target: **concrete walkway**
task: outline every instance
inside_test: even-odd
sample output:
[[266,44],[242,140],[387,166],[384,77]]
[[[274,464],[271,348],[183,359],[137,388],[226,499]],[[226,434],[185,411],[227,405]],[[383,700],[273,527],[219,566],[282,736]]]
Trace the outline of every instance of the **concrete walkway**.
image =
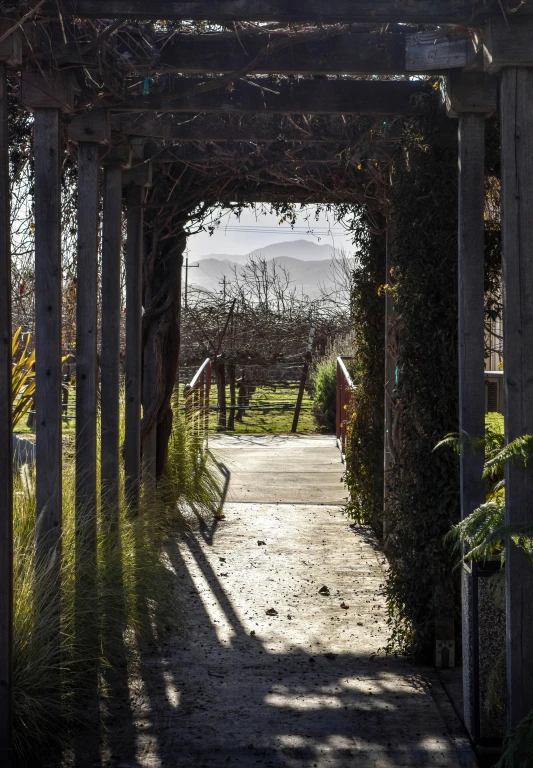
[[401,766],[447,768],[475,766],[468,743],[457,726],[453,710],[432,675],[377,654],[387,640],[386,611],[381,593],[385,562],[369,530],[353,527],[341,511],[345,496],[339,454],[331,437],[226,437],[215,438],[211,445],[230,484],[223,519],[170,546],[169,555],[181,584],[180,595],[184,595],[188,625],[187,638],[177,637],[144,665],[143,686],[132,699],[134,743],[115,745],[122,757],[110,764],[148,768],[220,768],[227,766],[289,768],[393,768]]

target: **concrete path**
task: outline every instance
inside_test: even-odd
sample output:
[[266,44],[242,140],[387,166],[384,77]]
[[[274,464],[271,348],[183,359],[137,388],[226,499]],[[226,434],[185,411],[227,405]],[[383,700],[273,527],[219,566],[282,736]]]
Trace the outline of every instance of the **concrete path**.
[[163,651],[144,661],[143,682],[132,695],[131,743],[115,744],[115,765],[149,768],[222,768],[227,766],[289,768],[396,768],[400,766],[446,768],[476,765],[446,697],[430,675],[377,654],[387,639],[386,612],[381,590],[384,578],[384,560],[369,530],[353,527],[341,511],[345,495],[339,454],[331,437],[245,437],[216,437],[211,445],[229,482],[224,520],[200,527],[196,533],[170,545],[169,558],[181,584],[179,593],[184,596],[188,626],[187,637],[172,637]]

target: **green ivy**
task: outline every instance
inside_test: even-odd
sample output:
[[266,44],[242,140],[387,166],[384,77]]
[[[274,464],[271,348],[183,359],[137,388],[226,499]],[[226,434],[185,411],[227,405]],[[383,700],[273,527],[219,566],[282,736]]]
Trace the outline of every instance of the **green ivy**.
[[346,480],[350,495],[348,513],[358,522],[371,525],[379,533],[382,527],[383,499],[383,464],[384,358],[384,295],[379,291],[385,280],[385,263],[386,245],[384,216],[371,218],[361,217],[354,226],[354,238],[357,245],[357,262],[352,277],[351,307],[355,336],[354,367],[357,371],[357,390],[353,394],[347,445]]

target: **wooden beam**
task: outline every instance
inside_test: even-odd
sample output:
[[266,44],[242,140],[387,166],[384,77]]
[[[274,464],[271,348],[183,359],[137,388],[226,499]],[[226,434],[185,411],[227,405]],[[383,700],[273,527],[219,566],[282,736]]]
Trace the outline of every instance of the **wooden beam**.
[[302,33],[289,35],[283,34],[269,34],[246,36],[230,34],[220,35],[176,35],[162,49],[158,64],[164,71],[194,74],[212,73],[232,73],[253,66],[248,72],[258,72],[264,74],[396,74],[405,72],[405,34],[401,32],[382,34],[371,32],[353,31],[332,35],[325,32],[311,35]]
[[[35,215],[35,280],[37,288],[35,295],[36,361],[36,517],[35,536],[37,577],[35,599],[36,620],[41,623],[40,629],[52,655],[50,663],[53,670],[60,654],[60,603],[62,512],[62,441],[61,368],[62,341],[61,188],[61,121],[59,108],[35,109],[34,115]],[[57,679],[54,697],[59,697],[60,675],[57,663]]]
[[76,313],[76,536],[77,566],[82,582],[79,586],[81,590],[89,588],[86,580],[95,578],[96,564],[97,460],[97,308],[98,252],[99,172],[99,143],[82,141],[78,147],[78,227]]
[[495,77],[485,73],[456,71],[451,73],[446,80],[446,92],[445,99],[448,116],[455,117],[467,112],[481,114],[485,116],[493,114],[497,107],[497,81]]
[[281,116],[272,114],[227,116],[200,115],[190,119],[168,116],[159,119],[147,114],[142,113],[135,115],[112,115],[112,125],[119,134],[165,139],[178,142],[239,142],[250,143],[273,142],[295,142],[311,144],[336,141],[340,144],[344,142],[352,144],[362,138],[361,130],[339,115],[328,118],[317,116],[299,127]]
[[146,96],[133,96],[119,104],[114,103],[106,106],[114,111],[130,111],[183,112],[210,112],[314,114],[401,115],[415,115],[421,111],[416,96],[427,90],[421,82],[342,80],[306,80],[277,82],[270,78],[236,82],[230,90],[225,86],[215,90],[190,95],[202,81],[195,78],[176,78],[172,83],[172,89]]
[[0,60],[0,341],[0,474],[0,764],[12,768],[12,682],[13,648],[13,495],[12,421],[11,290],[10,208],[7,74],[6,63]]
[[32,111],[36,109],[58,109],[64,112],[72,111],[74,99],[74,80],[72,71],[63,72],[53,71],[46,73],[40,72],[22,72],[20,82],[20,96],[22,104]]
[[[533,434],[533,276],[533,109],[533,68],[510,68],[502,71],[500,99],[502,175],[502,223],[504,338],[505,424],[506,441],[510,442],[520,436]],[[530,608],[533,591],[533,563],[527,554],[510,541],[506,545],[507,623],[508,725],[513,728],[533,707],[533,613]],[[506,523],[510,526],[533,524],[533,470],[508,461],[506,469]]]
[[102,508],[108,525],[111,531],[118,532],[120,461],[119,463],[120,405],[119,395],[120,381],[120,329],[121,307],[121,258],[122,236],[122,171],[120,166],[107,166],[104,170],[102,257],[101,356],[101,468]]
[[143,199],[143,187],[132,183],[127,188],[127,231],[126,254],[126,354],[125,377],[125,443],[124,447],[125,467],[125,486],[126,500],[134,514],[138,511],[140,496],[140,469],[141,371],[142,279],[142,250],[143,214],[141,206]]
[[406,36],[405,59],[406,71],[416,72],[441,71],[454,68],[464,68],[475,57],[476,53],[472,40],[468,36],[460,37],[451,32],[441,29],[417,32]]
[[83,142],[81,141],[102,143],[111,141],[111,128],[110,113],[106,110],[96,110],[90,113],[78,115],[74,116],[70,122],[68,128],[68,132],[69,140],[76,142]]
[[154,143],[146,146],[146,156],[156,165],[172,163],[189,163],[199,165],[222,166],[243,164],[249,168],[254,166],[271,165],[293,167],[300,167],[318,165],[343,166],[357,165],[367,159],[378,160],[389,159],[394,153],[397,144],[376,141],[371,144],[357,148],[341,148],[336,152],[332,150],[320,151],[320,144],[315,148],[319,151],[300,151],[295,152],[270,150],[264,147],[259,151],[254,151],[254,147],[224,146],[217,145],[217,152],[203,151],[195,146],[179,145],[159,147]]
[[318,189],[313,191],[303,187],[279,185],[266,182],[259,183],[255,182],[239,182],[234,185],[228,185],[224,192],[217,195],[215,202],[247,202],[251,203],[290,202],[305,204],[311,204],[353,202],[362,202],[364,198],[364,190],[353,187],[338,187],[330,190]]
[[482,41],[483,59],[486,70],[491,73],[497,73],[504,67],[533,67],[533,19],[510,19],[496,18],[491,20],[487,26],[486,33]]
[[[461,518],[465,518],[485,501],[483,473],[484,453],[474,448],[469,440],[483,440],[485,427],[484,378],[484,219],[485,179],[484,175],[485,115],[477,113],[461,113],[459,118],[458,277],[459,408],[459,422],[462,438],[460,456],[460,478]],[[478,588],[476,563],[462,572],[463,606],[463,685],[468,694],[465,698],[465,720],[474,739],[479,739],[479,657],[475,635],[477,623],[473,618],[478,603],[473,597]]]
[[[453,24],[467,23],[488,13],[501,12],[498,0],[456,0],[452,3],[447,0],[384,0],[378,3],[373,0],[332,0],[328,3],[318,0],[219,0],[215,3],[210,0],[63,0],[61,8],[64,13],[83,18],[198,20],[208,20],[216,22],[256,21],[344,23],[374,23]],[[56,3],[51,0],[45,7],[50,14],[57,14]],[[504,7],[510,4],[503,0]]]

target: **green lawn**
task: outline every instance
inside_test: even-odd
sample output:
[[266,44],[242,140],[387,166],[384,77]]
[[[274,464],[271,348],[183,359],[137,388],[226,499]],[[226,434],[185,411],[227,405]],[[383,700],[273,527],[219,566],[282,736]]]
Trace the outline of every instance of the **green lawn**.
[[[252,397],[242,422],[235,422],[234,434],[286,433],[291,431],[298,389],[297,387],[283,388],[258,387]],[[313,414],[313,401],[305,391],[299,419],[297,433],[302,434],[309,434],[321,432]],[[215,433],[217,422],[217,411],[211,411],[210,418],[210,431]],[[211,405],[216,407],[216,387],[214,384],[211,390]],[[229,406],[229,387],[227,393],[227,401]]]

